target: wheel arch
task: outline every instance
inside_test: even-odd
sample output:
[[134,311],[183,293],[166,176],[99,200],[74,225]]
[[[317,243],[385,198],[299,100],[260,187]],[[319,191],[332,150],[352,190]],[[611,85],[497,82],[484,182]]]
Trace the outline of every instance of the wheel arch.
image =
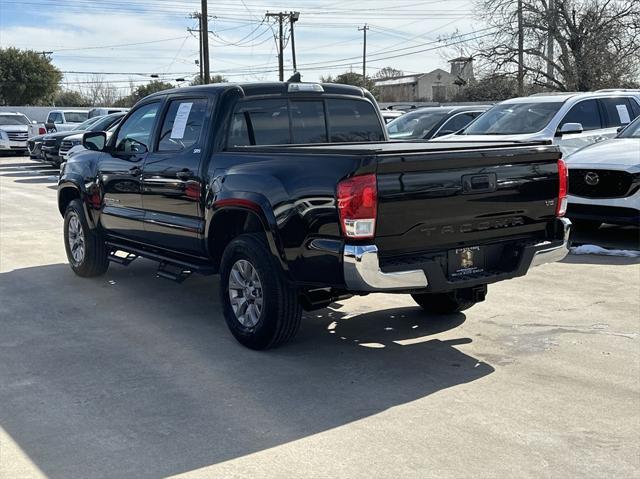
[[225,248],[233,239],[242,234],[253,233],[263,235],[272,254],[277,258],[286,273],[288,269],[285,261],[284,251],[276,230],[272,227],[264,210],[259,204],[251,200],[232,198],[218,201],[214,204],[207,224],[205,240],[208,255],[217,270]]

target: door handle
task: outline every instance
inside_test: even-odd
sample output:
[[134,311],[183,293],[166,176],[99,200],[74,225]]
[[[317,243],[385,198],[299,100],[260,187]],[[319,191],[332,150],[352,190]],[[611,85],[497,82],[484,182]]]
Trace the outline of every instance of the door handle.
[[131,176],[139,176],[142,172],[141,168],[137,166],[130,168],[129,172]]
[[178,171],[175,176],[179,179],[184,180],[188,180],[192,178],[194,176],[192,171],[187,169],[183,169],[185,170]]

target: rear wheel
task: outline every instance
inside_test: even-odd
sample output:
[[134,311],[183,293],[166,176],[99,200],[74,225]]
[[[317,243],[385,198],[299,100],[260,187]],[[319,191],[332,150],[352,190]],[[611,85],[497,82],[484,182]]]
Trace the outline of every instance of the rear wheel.
[[77,275],[84,277],[100,276],[106,272],[109,266],[108,253],[103,236],[98,231],[89,229],[82,204],[79,199],[73,199],[66,208],[64,220],[64,231],[65,249],[70,266]]
[[428,312],[434,314],[450,314],[463,311],[469,309],[477,303],[483,301],[486,294],[486,288],[463,288],[463,289],[442,293],[423,293],[411,295],[418,305]]
[[278,262],[260,235],[246,234],[235,238],[225,249],[221,262],[220,273],[221,277],[220,290],[220,297],[226,322],[233,335],[241,344],[252,349],[260,350],[276,347],[291,339],[296,333],[300,325],[302,309],[298,299],[297,291],[289,285]]

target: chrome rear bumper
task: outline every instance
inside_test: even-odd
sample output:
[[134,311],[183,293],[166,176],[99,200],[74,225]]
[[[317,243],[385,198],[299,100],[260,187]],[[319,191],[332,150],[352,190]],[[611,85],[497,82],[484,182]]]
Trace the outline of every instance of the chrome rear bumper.
[[[347,289],[354,292],[376,292],[426,289],[432,283],[423,269],[411,269],[403,271],[389,272],[382,272],[379,263],[378,249],[376,245],[345,245],[343,253],[343,260],[344,278]],[[532,267],[562,260],[569,252],[569,236],[571,228],[571,221],[561,217],[560,222],[562,230],[559,239],[553,242],[547,241],[525,247],[522,263],[513,271],[487,279],[487,283],[523,275]],[[444,277],[437,278],[438,289],[442,289]],[[464,282],[457,282],[451,289],[464,286]]]

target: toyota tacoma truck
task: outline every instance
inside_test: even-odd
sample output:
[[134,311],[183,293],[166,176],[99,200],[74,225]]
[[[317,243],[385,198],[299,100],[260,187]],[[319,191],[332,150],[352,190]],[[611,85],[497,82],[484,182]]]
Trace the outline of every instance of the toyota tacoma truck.
[[86,150],[70,158],[62,167],[58,189],[58,208],[64,219],[64,242],[71,269],[81,277],[104,275],[111,262],[126,266],[140,256],[158,262],[158,276],[180,282],[193,273],[220,274],[219,296],[225,319],[234,337],[248,348],[263,349],[278,346],[296,335],[303,310],[318,309],[350,296],[384,292],[410,295],[432,317],[464,310],[485,299],[488,284],[524,275],[531,267],[562,259],[567,253],[570,222],[562,217],[566,208],[567,172],[557,147],[541,143],[487,143],[389,142],[374,98],[365,90],[343,84],[280,83],[222,84],[184,88],[156,93],[140,101],[126,116],[108,140],[104,132],[86,132],[82,140]]

